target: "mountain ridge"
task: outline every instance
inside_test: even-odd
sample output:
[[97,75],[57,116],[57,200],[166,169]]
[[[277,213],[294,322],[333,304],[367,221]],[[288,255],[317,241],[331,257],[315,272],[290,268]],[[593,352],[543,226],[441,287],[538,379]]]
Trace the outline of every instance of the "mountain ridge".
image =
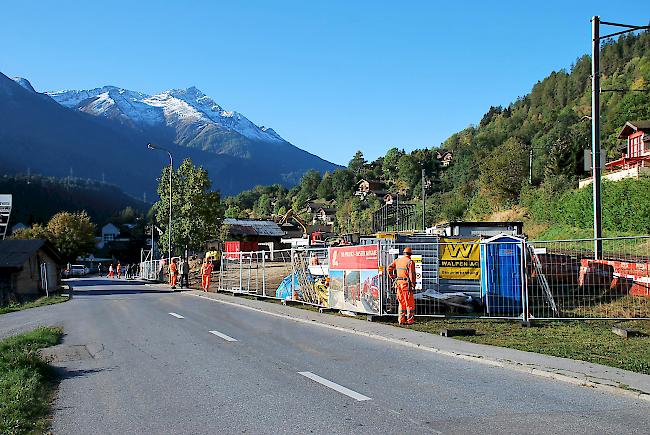
[[211,98],[194,86],[187,88],[175,88],[149,95],[145,93],[109,85],[88,90],[49,91],[45,93],[64,106],[98,116],[112,117],[111,111],[117,109],[121,115],[135,124],[143,124],[157,126],[162,124],[171,125],[181,122],[194,122],[198,131],[209,123],[237,133],[250,139],[271,143],[280,142],[287,142],[272,129],[257,126],[239,112],[225,110]]
[[[285,141],[271,129],[258,127],[236,112],[228,112],[196,88],[166,91],[153,100],[146,94],[110,86],[87,91],[64,91],[55,95],[66,103],[56,102],[52,96],[34,91],[28,80],[19,78],[11,79],[0,72],[0,115],[4,122],[0,126],[0,149],[5,157],[1,165],[7,174],[24,173],[28,168],[47,176],[63,177],[74,171],[74,175],[98,180],[104,172],[108,180],[134,196],[140,197],[143,192],[154,196],[156,179],[167,156],[146,150],[146,143],[155,143],[172,151],[176,163],[188,157],[208,170],[214,187],[226,195],[234,194],[259,184],[295,185],[307,170],[330,171],[339,167]],[[251,129],[250,138],[235,130]],[[211,120],[208,115],[219,116],[220,124]],[[182,106],[174,112],[176,105]]]

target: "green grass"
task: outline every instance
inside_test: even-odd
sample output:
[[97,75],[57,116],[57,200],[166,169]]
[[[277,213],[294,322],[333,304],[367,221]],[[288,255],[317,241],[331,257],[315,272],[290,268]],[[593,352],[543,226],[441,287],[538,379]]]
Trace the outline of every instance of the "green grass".
[[32,308],[64,302],[69,301],[69,296],[58,295],[54,295],[49,297],[42,297],[30,302],[23,303],[19,304],[18,303],[9,305],[4,307],[0,307],[0,314],[5,314],[11,312],[19,311],[27,309]]
[[7,434],[43,433],[48,429],[51,410],[51,400],[55,388],[54,375],[49,365],[41,359],[37,350],[58,344],[62,336],[62,328],[42,327],[30,332],[15,336],[0,341],[0,433]]
[[[419,331],[438,334],[442,328],[475,328],[478,335],[458,338],[470,342],[504,347],[591,362],[650,375],[650,321],[627,321],[623,322],[607,321],[594,321],[540,322],[531,327],[525,327],[514,321],[486,320],[434,320],[417,323],[409,328]],[[630,328],[643,332],[644,336],[624,339],[612,333],[612,325]]]
[[[593,229],[585,229],[573,227],[561,224],[554,223],[551,227],[544,231],[533,239],[538,240],[563,240],[586,239],[593,238]],[[644,235],[631,232],[615,231],[603,230],[603,237],[623,237]]]

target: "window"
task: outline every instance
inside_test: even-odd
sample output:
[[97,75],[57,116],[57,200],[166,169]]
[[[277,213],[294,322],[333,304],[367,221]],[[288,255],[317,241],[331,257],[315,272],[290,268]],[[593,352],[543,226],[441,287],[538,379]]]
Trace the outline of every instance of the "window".
[[106,243],[114,240],[114,234],[104,234],[103,237],[103,241]]
[[641,151],[641,144],[640,137],[636,137],[634,138],[630,138],[629,140],[629,144],[628,148],[629,150],[628,157],[636,157],[640,155]]

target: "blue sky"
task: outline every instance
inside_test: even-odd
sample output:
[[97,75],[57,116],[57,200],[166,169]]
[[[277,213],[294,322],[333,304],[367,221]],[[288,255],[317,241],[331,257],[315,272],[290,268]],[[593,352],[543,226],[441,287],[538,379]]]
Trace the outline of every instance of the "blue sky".
[[270,126],[291,143],[337,163],[346,164],[358,148],[371,160],[393,146],[408,149],[437,146],[453,133],[478,122],[490,105],[505,105],[530,91],[533,84],[555,69],[568,68],[581,55],[590,51],[590,17],[646,25],[649,17],[639,18],[639,11],[647,10],[647,1],[626,1],[624,6],[612,1],[485,2],[385,1],[166,1],[22,1],[2,1],[0,20],[0,73],[28,78],[37,90],[86,89],[109,84],[149,93],[195,85],[228,110],[237,110],[259,125]]

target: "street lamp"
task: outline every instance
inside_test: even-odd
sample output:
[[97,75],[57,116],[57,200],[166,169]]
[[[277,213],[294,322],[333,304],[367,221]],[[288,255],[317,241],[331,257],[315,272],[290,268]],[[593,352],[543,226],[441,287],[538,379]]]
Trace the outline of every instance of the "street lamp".
[[171,264],[172,256],[172,192],[172,182],[173,160],[172,153],[168,150],[151,143],[147,143],[147,148],[153,150],[158,150],[162,151],[167,152],[170,160],[169,183],[169,231],[168,248],[169,264]]

